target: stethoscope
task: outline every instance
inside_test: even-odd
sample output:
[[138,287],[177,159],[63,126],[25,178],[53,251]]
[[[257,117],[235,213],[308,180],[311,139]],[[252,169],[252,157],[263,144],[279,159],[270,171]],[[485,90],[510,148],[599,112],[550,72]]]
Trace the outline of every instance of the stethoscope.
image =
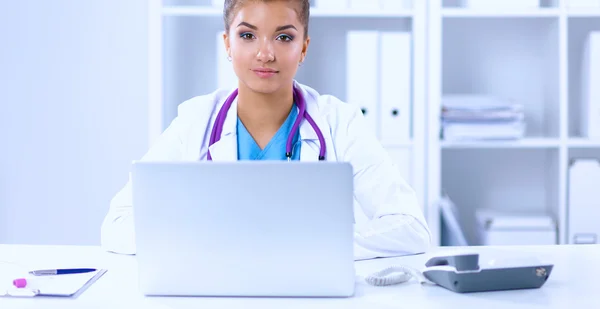
[[[320,129],[306,110],[306,101],[301,91],[297,87],[293,87],[294,100],[299,108],[298,116],[291,130],[286,143],[286,156],[288,161],[291,161],[292,155],[292,143],[293,137],[298,130],[301,122],[304,118],[309,122],[318,137],[320,145],[320,150],[318,160],[321,161],[325,160],[326,148],[324,137]],[[213,144],[220,140],[220,138],[227,113],[238,93],[238,89],[236,89],[226,100],[218,113],[215,121],[212,130],[209,142],[209,147]],[[211,161],[212,158],[209,150],[207,160]]]

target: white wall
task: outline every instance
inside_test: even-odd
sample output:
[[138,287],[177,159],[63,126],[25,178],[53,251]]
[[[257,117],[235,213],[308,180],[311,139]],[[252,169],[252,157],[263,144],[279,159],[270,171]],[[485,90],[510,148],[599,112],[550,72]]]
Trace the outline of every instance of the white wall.
[[0,243],[53,244],[99,244],[100,224],[108,208],[110,199],[126,181],[130,161],[143,155],[147,147],[147,0],[15,0],[1,2],[0,9]]

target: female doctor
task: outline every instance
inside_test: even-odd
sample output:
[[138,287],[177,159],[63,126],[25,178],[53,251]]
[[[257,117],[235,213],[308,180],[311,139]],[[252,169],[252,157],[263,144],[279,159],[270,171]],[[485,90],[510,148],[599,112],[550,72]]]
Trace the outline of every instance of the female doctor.
[[[312,161],[319,160],[348,162],[353,166],[355,211],[354,254],[356,260],[419,253],[426,251],[430,243],[430,233],[417,201],[416,194],[401,177],[389,156],[376,137],[367,127],[360,109],[329,95],[321,95],[314,90],[295,81],[296,68],[305,60],[310,40],[308,34],[309,0],[226,0],[224,11],[225,31],[224,42],[229,59],[239,80],[237,90],[220,90],[193,98],[179,105],[178,115],[141,160],[289,160]],[[102,224],[101,243],[105,250],[118,253],[135,254],[135,240],[132,214],[131,181],[112,199],[109,211]]]

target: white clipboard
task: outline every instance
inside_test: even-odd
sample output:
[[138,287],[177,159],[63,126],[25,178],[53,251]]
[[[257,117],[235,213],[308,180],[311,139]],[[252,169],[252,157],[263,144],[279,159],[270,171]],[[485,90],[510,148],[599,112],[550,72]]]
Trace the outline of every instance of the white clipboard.
[[16,288],[16,287],[5,290],[0,290],[0,296],[5,297],[36,297],[40,296],[51,297],[77,297],[107,272],[107,269],[100,269],[93,272],[78,274],[59,275],[51,276],[27,277],[33,282],[24,288]]

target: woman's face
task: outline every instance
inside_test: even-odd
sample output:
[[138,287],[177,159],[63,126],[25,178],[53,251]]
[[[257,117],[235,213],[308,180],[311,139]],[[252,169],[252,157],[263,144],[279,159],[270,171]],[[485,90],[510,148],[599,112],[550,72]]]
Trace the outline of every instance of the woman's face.
[[252,90],[261,93],[273,93],[285,87],[291,86],[299,65],[304,59],[310,38],[303,39],[304,28],[299,20],[292,3],[285,1],[277,1],[266,3],[259,1],[249,1],[237,12],[232,21],[229,32],[224,35],[225,45],[228,54],[232,59],[233,68],[241,83]]

